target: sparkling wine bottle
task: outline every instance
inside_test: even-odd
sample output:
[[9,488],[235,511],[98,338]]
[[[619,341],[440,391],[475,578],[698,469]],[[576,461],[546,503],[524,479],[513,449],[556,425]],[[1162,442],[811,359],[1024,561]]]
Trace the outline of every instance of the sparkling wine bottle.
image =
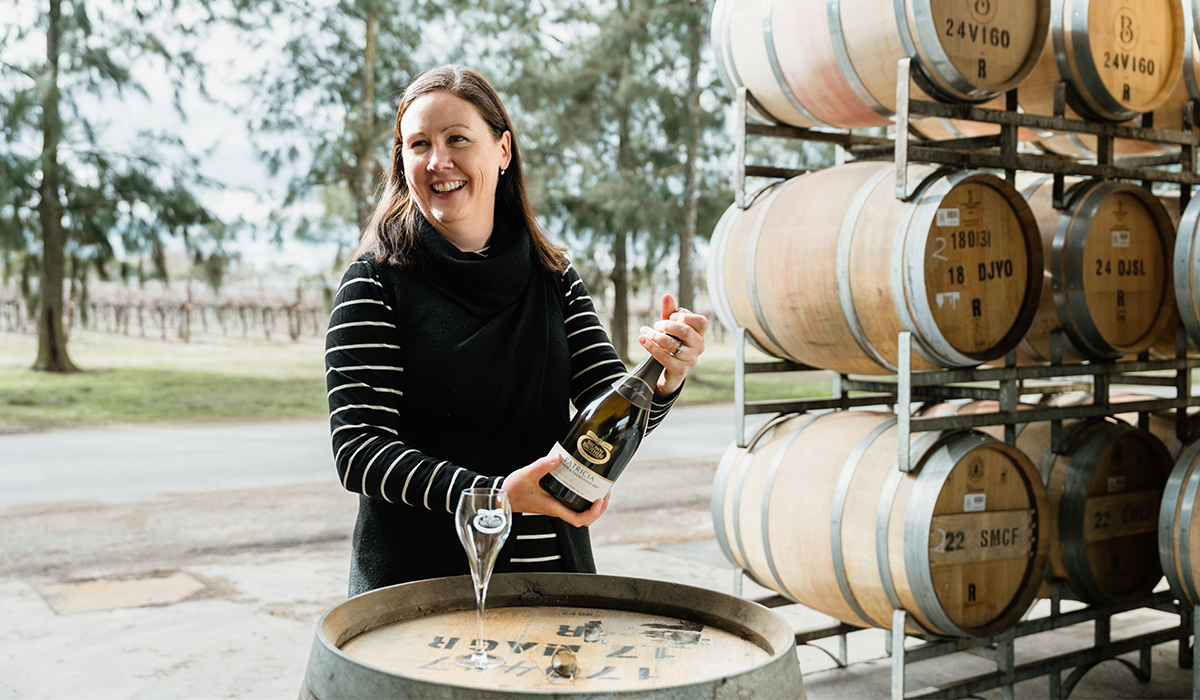
[[585,512],[595,501],[604,497],[636,451],[646,432],[654,389],[663,366],[652,357],[648,357],[632,371],[617,380],[601,394],[579,410],[565,436],[554,447],[551,453],[561,455],[562,462],[539,481],[539,485],[575,512]]

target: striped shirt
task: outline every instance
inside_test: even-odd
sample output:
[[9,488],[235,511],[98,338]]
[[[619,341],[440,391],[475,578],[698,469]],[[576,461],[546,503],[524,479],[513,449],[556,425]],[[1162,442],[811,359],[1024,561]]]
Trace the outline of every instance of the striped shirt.
[[[337,292],[326,338],[326,373],[334,459],[342,487],[352,492],[416,508],[454,513],[460,491],[477,486],[500,487],[504,476],[488,477],[410,446],[411,437],[400,419],[406,398],[404,369],[399,360],[404,342],[379,273],[367,261],[352,262]],[[581,279],[571,266],[556,279],[563,297],[565,332],[570,355],[570,398],[578,407],[628,372],[610,342]],[[514,569],[551,570],[562,554],[549,517],[523,516],[512,559]],[[656,397],[650,413],[648,431],[658,426],[678,395],[662,401]]]

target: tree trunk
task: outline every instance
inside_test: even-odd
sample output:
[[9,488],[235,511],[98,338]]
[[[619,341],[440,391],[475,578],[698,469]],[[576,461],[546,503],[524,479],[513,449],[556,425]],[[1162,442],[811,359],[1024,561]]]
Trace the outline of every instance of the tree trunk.
[[679,306],[694,310],[694,288],[692,255],[697,226],[698,206],[697,188],[700,120],[700,96],[699,73],[701,59],[699,38],[708,36],[704,26],[706,14],[702,0],[697,0],[693,4],[695,11],[695,32],[687,38],[688,46],[689,69],[686,102],[687,118],[684,199],[684,221],[679,236],[678,280],[679,284],[678,299]]
[[628,298],[627,248],[627,234],[623,231],[619,231],[614,236],[612,250],[614,266],[611,276],[614,288],[614,297],[611,334],[614,347],[620,359],[624,362],[629,363]]
[[61,33],[61,0],[50,0],[49,25],[47,32],[47,51],[46,84],[43,92],[41,125],[43,136],[41,159],[42,178],[39,187],[38,213],[42,231],[43,259],[40,282],[39,339],[38,355],[33,370],[65,373],[78,371],[67,354],[66,339],[62,325],[64,261],[66,237],[62,220],[63,214],[60,190],[60,169],[57,152],[61,126],[59,108],[58,75],[59,44]]
[[354,136],[352,150],[353,162],[349,182],[355,204],[357,221],[360,232],[365,230],[370,221],[374,204],[373,184],[371,178],[375,133],[375,70],[379,7],[377,3],[371,3],[366,21],[366,43],[363,53],[364,68],[362,97],[360,102],[358,123],[349,125]]
[[[614,289],[613,319],[611,333],[614,346],[620,359],[626,363],[630,363],[629,346],[629,328],[628,297],[629,291],[627,249],[629,233],[624,230],[625,221],[618,221],[614,235],[612,252],[614,267],[611,277]],[[630,146],[630,111],[627,104],[620,104],[617,109],[618,133],[617,168],[620,177],[625,177],[634,169],[633,156]],[[628,78],[630,67],[627,58],[622,64],[619,84],[623,84]],[[618,100],[626,100],[626,90],[617,89]]]

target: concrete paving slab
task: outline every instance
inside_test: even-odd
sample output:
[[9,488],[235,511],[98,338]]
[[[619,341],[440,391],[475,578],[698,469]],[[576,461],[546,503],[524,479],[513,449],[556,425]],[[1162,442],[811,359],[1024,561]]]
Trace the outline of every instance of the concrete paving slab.
[[76,582],[43,584],[35,588],[49,606],[59,615],[132,607],[142,607],[166,605],[177,603],[202,590],[205,585],[184,573],[176,572],[171,574],[127,579],[99,579]]

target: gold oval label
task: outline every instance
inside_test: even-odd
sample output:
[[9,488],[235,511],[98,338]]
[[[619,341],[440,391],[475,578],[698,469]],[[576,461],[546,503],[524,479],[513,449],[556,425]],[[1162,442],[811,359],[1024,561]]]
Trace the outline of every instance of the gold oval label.
[[584,435],[579,437],[577,441],[577,448],[579,453],[595,464],[603,464],[609,461],[611,457],[613,446],[599,438],[593,431],[589,431]]

